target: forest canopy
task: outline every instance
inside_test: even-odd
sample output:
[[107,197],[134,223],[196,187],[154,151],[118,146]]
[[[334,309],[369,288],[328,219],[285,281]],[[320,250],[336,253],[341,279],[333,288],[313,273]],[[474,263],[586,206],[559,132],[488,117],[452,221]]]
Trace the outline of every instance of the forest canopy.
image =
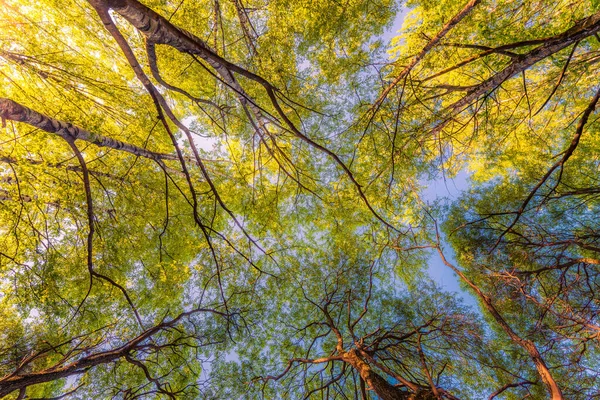
[[[0,0],[0,399],[377,399],[390,400],[523,399],[586,399],[600,397],[600,139],[597,107],[600,99],[600,3],[595,0],[412,0],[404,2],[389,0],[174,0]],[[445,269],[460,281],[460,292],[446,289],[438,276]],[[451,185],[454,179],[463,182],[456,197],[430,187]]]

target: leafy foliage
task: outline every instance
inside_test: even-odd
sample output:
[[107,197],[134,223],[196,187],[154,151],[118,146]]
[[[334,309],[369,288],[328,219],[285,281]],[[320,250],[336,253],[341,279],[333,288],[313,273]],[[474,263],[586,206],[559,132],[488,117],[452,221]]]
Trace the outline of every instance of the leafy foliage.
[[[5,0],[0,11],[0,145],[0,398],[372,398],[391,399],[524,398],[582,399],[598,396],[598,326],[599,202],[597,118],[600,12],[595,1],[361,1],[215,0],[210,2],[113,0],[27,1]],[[431,281],[426,269],[436,258],[457,275],[468,298],[476,298],[478,311]],[[469,184],[458,200],[427,198],[423,190],[429,182],[469,172]],[[383,44],[381,36],[401,11],[405,22],[397,37]]]

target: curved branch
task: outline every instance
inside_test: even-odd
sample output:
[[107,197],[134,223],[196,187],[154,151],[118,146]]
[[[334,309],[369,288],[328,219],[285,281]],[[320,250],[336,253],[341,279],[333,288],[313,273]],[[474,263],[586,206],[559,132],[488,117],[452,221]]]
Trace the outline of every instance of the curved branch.
[[209,105],[214,107],[218,109],[218,110],[222,110],[222,107],[212,101],[193,96],[188,92],[180,88],[170,84],[164,80],[160,74],[157,61],[156,53],[155,44],[148,40],[146,40],[146,50],[148,61],[152,75],[156,81],[164,87],[168,89],[179,93],[187,97],[191,100],[197,103],[201,103]]
[[[537,192],[557,169],[561,169],[561,176],[564,165],[569,159],[577,148],[585,127],[588,121],[590,116],[594,111],[600,98],[600,86],[594,96],[584,111],[581,118],[578,123],[575,133],[568,148],[562,153],[563,155],[560,160],[555,163],[538,182],[525,199],[517,212],[515,217],[511,223],[502,233],[498,238],[492,249],[492,251],[497,247],[501,240],[517,223],[531,201]],[[554,190],[560,181],[560,176],[555,186],[546,197],[548,197]]]
[[40,371],[23,374],[18,374],[0,378],[0,398],[1,398],[15,391],[20,390],[32,385],[53,381],[71,376],[85,373],[91,368],[103,364],[107,364],[122,358],[141,347],[144,343],[160,332],[176,326],[183,318],[188,317],[201,312],[211,313],[224,317],[229,317],[232,315],[212,309],[204,308],[197,308],[190,311],[182,313],[170,321],[158,324],[146,330],[133,339],[115,348],[86,355],[77,360],[67,364],[57,364]]
[[[217,54],[203,41],[193,34],[174,25],[157,13],[136,0],[87,0],[97,9],[112,9],[128,21],[145,36],[151,43],[168,45],[184,53],[199,56],[207,62],[237,94],[242,105],[247,105],[256,117],[260,128],[264,129],[269,120],[258,106],[245,91],[235,78],[234,73],[241,75],[261,85],[266,91],[275,109],[293,134],[333,159],[349,178],[370,211],[378,220],[391,229],[398,232],[398,230],[378,214],[370,204],[362,188],[348,167],[335,153],[302,134],[285,113],[276,97],[277,88],[266,79],[225,59]],[[469,4],[478,2],[481,0],[471,0]]]

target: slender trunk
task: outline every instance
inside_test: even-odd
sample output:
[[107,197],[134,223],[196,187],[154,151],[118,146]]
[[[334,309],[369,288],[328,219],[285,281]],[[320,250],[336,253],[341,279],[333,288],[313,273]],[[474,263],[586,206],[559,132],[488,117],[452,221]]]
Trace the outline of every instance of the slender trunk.
[[125,0],[88,0],[92,5],[103,9],[112,9],[124,18],[143,34],[150,43],[167,45],[176,49],[180,52],[198,56],[204,60],[217,72],[219,76],[236,94],[241,104],[249,107],[259,124],[265,124],[267,119],[260,108],[255,104],[235,78],[232,72],[238,73],[263,85],[271,86],[266,80],[222,58],[201,39],[189,32],[175,26],[156,12],[137,1]]
[[459,112],[463,107],[467,106],[481,96],[493,90],[511,77],[527,69],[538,62],[556,53],[581,40],[600,32],[600,12],[588,16],[588,17],[579,21],[569,29],[561,34],[551,38],[546,42],[528,53],[518,57],[515,61],[505,68],[485,81],[469,90],[468,94],[450,106],[449,109],[453,112]]
[[248,48],[252,54],[250,55],[255,55],[257,52],[255,44],[257,40],[257,35],[248,17],[247,11],[245,9],[241,1],[242,0],[233,0],[241,27],[244,33],[244,35]]
[[200,313],[208,313],[226,317],[230,315],[211,309],[198,308],[193,310],[181,313],[170,321],[160,323],[148,329],[133,339],[116,348],[104,351],[94,352],[92,348],[87,349],[80,349],[82,357],[69,363],[67,358],[62,360],[56,364],[40,371],[25,373],[21,370],[36,358],[31,355],[28,360],[21,360],[21,366],[11,373],[0,378],[0,399],[16,391],[21,391],[30,386],[86,373],[89,369],[102,364],[108,364],[131,354],[147,341],[160,332],[171,328],[179,323],[184,318]]
[[73,140],[82,140],[96,145],[102,147],[106,147],[122,151],[128,152],[139,157],[143,157],[158,161],[159,160],[173,160],[177,158],[173,155],[154,152],[124,142],[90,132],[82,128],[75,126],[68,122],[60,121],[39,113],[12,100],[4,98],[0,98],[0,117],[4,120],[10,120],[18,122],[22,122],[47,132],[55,134],[63,138],[68,141]]
[[286,114],[278,101],[275,88],[268,80],[221,57],[202,40],[193,34],[174,25],[151,9],[136,0],[87,0],[97,10],[106,10],[111,9],[123,17],[144,35],[148,41],[154,44],[166,44],[184,53],[202,58],[216,71],[222,81],[235,91],[240,102],[252,115],[258,124],[257,131],[263,140],[271,135],[266,127],[269,122],[280,123],[262,108],[245,92],[243,88],[235,78],[234,74],[238,74],[259,84],[266,90],[273,106],[287,127],[294,135],[333,159],[338,166],[342,168],[355,187],[367,207],[376,218],[391,229],[398,232],[400,231],[388,222],[372,207],[361,186],[350,169],[337,154],[303,134],[294,124]]
[[515,343],[527,351],[535,366],[541,378],[548,390],[552,400],[563,400],[564,398],[561,389],[553,377],[549,369],[539,351],[532,341],[521,338],[506,321],[494,305],[489,297],[474,283],[469,279],[457,268],[446,259],[441,249],[438,246],[438,251],[444,264],[450,268],[466,283],[470,286],[481,300],[486,309],[509,337]]

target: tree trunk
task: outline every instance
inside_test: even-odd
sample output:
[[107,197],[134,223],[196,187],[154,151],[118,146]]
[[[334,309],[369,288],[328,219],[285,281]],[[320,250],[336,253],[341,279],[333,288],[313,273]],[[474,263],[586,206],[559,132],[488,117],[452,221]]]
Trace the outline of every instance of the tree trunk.
[[381,400],[426,400],[435,398],[425,393],[420,392],[416,394],[401,390],[400,388],[391,384],[384,378],[372,370],[369,364],[364,361],[358,354],[357,349],[352,349],[344,354],[343,357],[344,361],[351,365],[359,374],[363,381],[365,381]]
[[116,150],[128,152],[136,156],[148,158],[154,160],[173,160],[177,158],[173,155],[154,152],[121,141],[104,136],[92,133],[82,128],[75,126],[68,122],[60,121],[45,115],[39,113],[12,100],[5,98],[0,98],[0,117],[3,119],[25,123],[32,126],[47,132],[55,134],[68,141],[77,140],[82,140],[96,145],[100,147],[107,147]]

